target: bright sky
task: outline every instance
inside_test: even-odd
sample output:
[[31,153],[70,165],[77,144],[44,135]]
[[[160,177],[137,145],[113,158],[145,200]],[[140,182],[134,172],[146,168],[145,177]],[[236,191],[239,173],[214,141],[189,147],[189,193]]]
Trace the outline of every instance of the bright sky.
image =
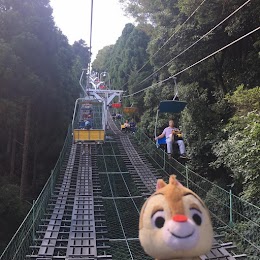
[[[95,58],[99,50],[108,45],[114,44],[121,34],[125,24],[134,21],[125,17],[118,0],[94,0],[93,28],[92,41],[92,63]],[[56,24],[68,38],[70,43],[71,44],[80,39],[84,39],[88,45],[89,45],[91,0],[50,0],[50,3],[53,9],[53,15]]]

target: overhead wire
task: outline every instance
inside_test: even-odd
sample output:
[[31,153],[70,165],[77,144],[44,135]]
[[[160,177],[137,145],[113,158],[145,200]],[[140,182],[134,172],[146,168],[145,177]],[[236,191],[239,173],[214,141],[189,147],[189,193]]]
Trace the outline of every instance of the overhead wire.
[[191,68],[197,65],[211,57],[229,47],[236,43],[252,34],[260,29],[260,26],[242,36],[228,44],[212,53],[203,58],[182,70],[161,81],[153,84],[149,86],[134,93],[128,95],[122,96],[125,97],[130,97],[142,92],[153,87],[165,82],[177,76]]
[[[174,32],[173,33],[165,42],[150,58],[150,59],[156,56],[160,51],[160,50],[164,48],[168,43],[181,29],[192,17],[199,9],[204,3],[207,0],[203,0],[199,5],[190,15]],[[148,59],[143,66],[139,69],[138,69],[137,73],[141,71],[150,61],[149,59]],[[128,84],[128,80],[122,87],[122,88]]]
[[[180,30],[191,18],[198,10],[203,4],[206,0],[203,0],[200,4],[191,14],[179,27],[166,41],[152,56],[151,58],[155,57],[160,50],[164,48],[173,37],[173,35],[174,37],[176,33],[177,34]],[[149,63],[149,59],[138,71],[139,72]]]
[[177,58],[186,52],[198,43],[207,36],[213,31],[217,28],[222,24],[236,13],[246,5],[250,2],[252,1],[250,0],[248,0],[240,6],[234,11],[225,18],[211,29],[192,44],[177,55],[173,58],[158,69],[141,81],[137,86],[141,84],[150,78],[157,73],[162,69],[171,63]]
[[[89,47],[89,59],[87,69],[87,87],[89,87],[89,79],[91,72],[91,64],[92,48],[92,38],[93,22],[93,0],[91,0],[91,10],[90,27],[90,33],[89,38],[90,36],[89,41],[90,41],[89,44],[90,44]],[[85,95],[87,95],[86,91],[83,89]]]
[[93,0],[91,0],[91,12],[90,27],[90,49],[89,47],[90,53],[90,60],[89,64],[91,61],[92,52],[91,54],[92,48],[92,36],[93,22]]

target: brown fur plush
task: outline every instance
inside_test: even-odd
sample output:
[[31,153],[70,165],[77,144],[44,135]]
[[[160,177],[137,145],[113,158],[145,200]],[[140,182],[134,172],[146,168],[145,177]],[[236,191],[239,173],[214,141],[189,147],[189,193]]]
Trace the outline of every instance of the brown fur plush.
[[213,234],[212,226],[208,210],[202,200],[193,192],[179,183],[174,175],[170,176],[168,185],[161,179],[157,181],[156,191],[144,204],[141,211],[139,225],[139,239],[146,253],[158,260],[174,260],[181,259],[191,260],[200,259],[199,256],[208,252],[212,246]]

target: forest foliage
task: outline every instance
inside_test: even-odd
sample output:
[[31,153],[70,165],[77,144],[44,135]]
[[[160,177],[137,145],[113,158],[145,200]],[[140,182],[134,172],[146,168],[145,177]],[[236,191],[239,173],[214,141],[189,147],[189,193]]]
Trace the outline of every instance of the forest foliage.
[[30,206],[32,199],[36,197],[48,178],[60,152],[73,110],[74,101],[79,95],[78,81],[82,68],[86,66],[89,61],[89,55],[88,48],[82,39],[70,45],[66,36],[55,26],[52,14],[52,9],[49,4],[49,0],[0,0],[0,144],[0,221],[2,228],[0,234],[0,247],[5,246],[23,219]]
[[[139,112],[135,116],[139,125],[152,139],[155,123],[155,118],[159,102],[163,100],[173,99],[174,93],[174,82],[171,76],[177,74],[177,80],[179,88],[179,99],[187,102],[187,106],[181,115],[161,114],[158,121],[158,135],[167,124],[168,119],[172,117],[183,132],[189,158],[188,167],[218,185],[247,201],[259,206],[260,196],[260,172],[259,168],[260,158],[260,87],[260,30],[179,74],[183,70],[251,31],[259,27],[260,4],[256,1],[236,0],[232,1],[220,0],[211,1],[193,0],[120,0],[126,13],[136,19],[135,25],[127,24],[115,45],[109,47],[109,51],[104,57],[101,50],[94,63],[98,65],[98,60],[103,59],[103,68],[110,73],[113,87],[122,88],[127,95],[148,87],[148,89],[122,101],[125,106],[132,104],[138,107]],[[232,241],[238,246],[240,253],[246,253],[250,259],[259,259],[257,250],[246,243],[243,236],[252,238],[257,246],[257,229],[245,221],[236,220],[233,224],[236,235],[232,234],[229,228],[223,233],[226,241]],[[206,202],[213,201],[219,196],[216,186],[207,191]],[[218,216],[221,220],[229,217],[227,212],[218,209]],[[243,208],[245,214],[254,214],[250,217],[259,224],[259,216],[252,213]],[[244,3],[247,3],[233,15],[222,23],[224,19],[234,12]],[[230,203],[228,196],[225,196],[226,204]],[[93,70],[98,70],[102,67],[93,66]],[[141,41],[133,41],[134,30],[136,39]],[[210,205],[214,208],[214,202]],[[128,55],[132,55],[130,60]]]
[[[260,35],[258,31],[190,69],[178,75],[179,99],[187,101],[188,105],[181,115],[161,114],[158,123],[159,128],[157,134],[167,125],[168,117],[174,117],[177,124],[183,131],[190,161],[190,167],[202,175],[220,184],[223,188],[228,189],[232,185],[233,192],[247,200],[259,204],[260,183],[259,160],[260,156],[259,127],[260,60]],[[127,24],[115,45],[109,47],[109,52],[100,51],[92,66],[94,70],[107,70],[111,75],[113,87],[122,88],[129,94],[148,87],[173,75],[242,36],[259,26],[259,17],[260,7],[256,0],[250,2],[192,47],[184,51],[192,44],[205,34],[245,2],[241,0],[229,1],[222,0],[210,1],[188,0],[166,0],[162,1],[132,0],[120,0],[126,13],[136,19],[136,25]],[[139,110],[137,117],[140,126],[151,136],[153,135],[156,111],[160,100],[172,99],[174,94],[174,80],[168,80],[123,101],[125,105],[133,104],[138,106]],[[189,18],[198,6],[198,10]],[[102,60],[102,67],[97,64]]]

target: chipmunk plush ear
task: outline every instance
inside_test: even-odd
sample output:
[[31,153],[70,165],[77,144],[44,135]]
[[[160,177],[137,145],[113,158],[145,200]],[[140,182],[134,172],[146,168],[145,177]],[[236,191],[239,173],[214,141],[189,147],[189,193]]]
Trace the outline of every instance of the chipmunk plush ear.
[[180,188],[184,188],[184,186],[177,180],[175,175],[171,175],[169,179],[169,184],[171,184],[179,187]]
[[158,179],[157,181],[156,190],[157,191],[162,188],[166,186],[167,185],[162,179]]
[[169,178],[169,184],[174,185],[176,185],[180,187],[184,187],[183,186],[176,178],[176,175],[171,175]]

